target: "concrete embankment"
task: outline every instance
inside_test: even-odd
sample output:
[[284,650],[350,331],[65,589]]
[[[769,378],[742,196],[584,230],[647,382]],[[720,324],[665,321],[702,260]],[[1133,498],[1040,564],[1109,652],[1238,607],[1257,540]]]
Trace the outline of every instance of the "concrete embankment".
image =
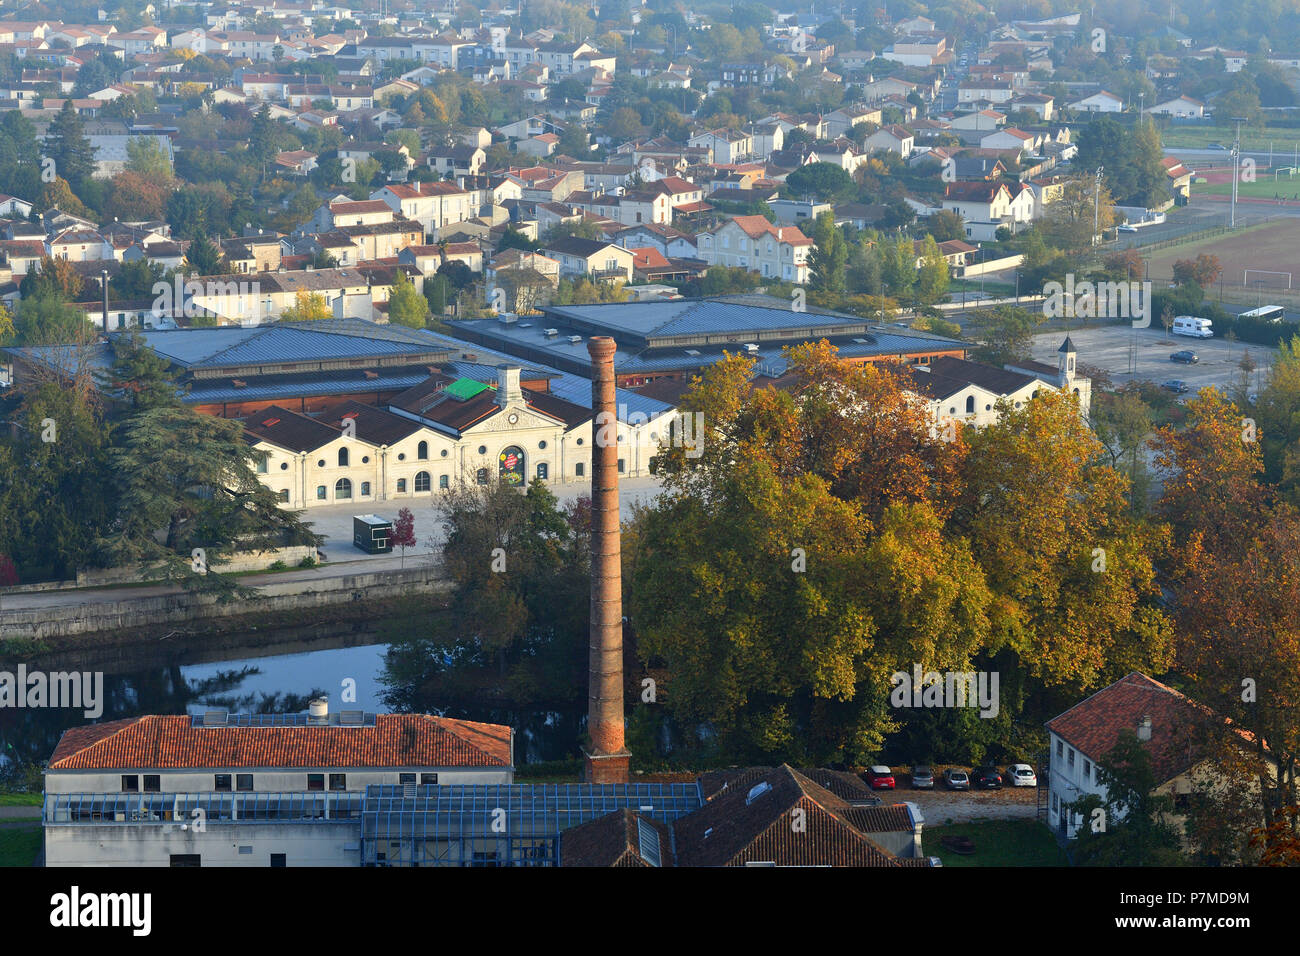
[[450,589],[438,568],[424,564],[410,569],[389,568],[330,574],[326,567],[311,575],[261,576],[243,582],[257,589],[255,596],[219,603],[213,596],[189,593],[173,587],[122,588],[109,591],[61,591],[57,603],[46,596],[39,606],[28,606],[14,596],[0,603],[0,641],[9,642],[44,641],[81,635],[131,631],[168,625],[189,626],[248,616],[266,616],[366,603],[381,602],[416,594],[434,594]]

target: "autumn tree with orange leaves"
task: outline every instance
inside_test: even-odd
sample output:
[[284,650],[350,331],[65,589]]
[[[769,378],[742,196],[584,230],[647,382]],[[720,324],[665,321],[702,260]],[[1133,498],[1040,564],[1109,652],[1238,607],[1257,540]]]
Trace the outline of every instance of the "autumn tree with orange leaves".
[[1177,587],[1178,670],[1193,682],[1189,694],[1229,721],[1210,744],[1220,778],[1228,781],[1230,792],[1207,799],[1210,812],[1190,823],[1220,856],[1244,856],[1249,832],[1236,823],[1225,837],[1225,822],[1244,812],[1254,820],[1263,854],[1276,856],[1286,840],[1295,840],[1294,818],[1285,816],[1286,808],[1297,804],[1296,772],[1300,749],[1300,516],[1265,484],[1259,433],[1218,390],[1206,389],[1188,405],[1188,422],[1183,430],[1162,429],[1157,438],[1158,463],[1171,472],[1158,508],[1173,522],[1178,544],[1170,570]]
[[[680,727],[710,725],[720,751],[739,760],[864,760],[900,725],[900,715],[887,704],[891,675],[919,663],[927,671],[988,669],[994,655],[1046,684],[1093,689],[1117,667],[1160,669],[1167,657],[1168,629],[1150,603],[1155,589],[1149,552],[1162,541],[1127,517],[1126,479],[1105,464],[1071,397],[1043,396],[977,435],[934,421],[904,368],[841,362],[832,346],[824,342],[789,348],[789,389],[753,388],[751,359],[730,355],[697,378],[681,403],[684,412],[704,415],[703,456],[691,459],[683,446],[661,449],[666,493],[639,514],[626,534],[628,609],[642,657],[666,675],[660,700]],[[1112,555],[1106,571],[1091,570],[1097,546]],[[1013,569],[1029,564],[1030,584],[1022,588]]]

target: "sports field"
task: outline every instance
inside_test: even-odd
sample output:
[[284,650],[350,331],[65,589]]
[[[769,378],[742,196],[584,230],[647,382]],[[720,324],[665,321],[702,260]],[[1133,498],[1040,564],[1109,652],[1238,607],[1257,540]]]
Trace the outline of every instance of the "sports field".
[[[1234,126],[1172,125],[1160,131],[1162,143],[1166,148],[1179,148],[1202,149],[1215,142],[1231,147],[1235,131]],[[1241,131],[1243,151],[1267,152],[1271,146],[1276,151],[1292,151],[1300,142],[1300,128],[1290,127],[1268,127],[1262,130],[1256,130],[1244,126]]]
[[[1295,251],[1300,245],[1300,218],[1282,218],[1273,221],[1243,228],[1235,232],[1158,250],[1149,256],[1150,277],[1153,282],[1166,282],[1171,279],[1174,261],[1194,258],[1201,253],[1209,253],[1218,257],[1223,270],[1223,287],[1226,291],[1234,287],[1238,289],[1287,290],[1288,278],[1284,273],[1290,273],[1290,287],[1300,292],[1300,264]],[[1245,270],[1251,270],[1249,277],[1244,277]]]
[[[1300,173],[1293,176],[1279,169],[1276,177],[1273,171],[1259,168],[1253,171],[1254,182],[1244,181],[1239,184],[1238,193],[1239,198],[1260,199],[1278,199],[1293,200],[1300,199]],[[1210,171],[1200,174],[1208,181],[1204,184],[1195,183],[1192,188],[1194,195],[1230,196],[1232,191],[1231,180],[1231,169],[1223,171]]]

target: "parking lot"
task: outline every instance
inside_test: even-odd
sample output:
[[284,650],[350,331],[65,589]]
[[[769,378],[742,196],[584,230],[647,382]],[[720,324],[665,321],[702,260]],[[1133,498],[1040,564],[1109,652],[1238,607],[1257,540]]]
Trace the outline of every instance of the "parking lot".
[[[880,790],[875,793],[886,803],[911,802],[918,805],[927,825],[940,826],[949,823],[961,823],[985,819],[1009,820],[1014,819],[1033,819],[1036,815],[1038,789],[1033,787],[1004,787],[996,790],[975,790],[951,791],[946,788],[942,778],[942,767],[932,767],[935,775],[935,787],[931,790],[918,790],[911,787],[910,767],[893,767],[897,786],[895,790]],[[1046,781],[1040,777],[1040,786],[1045,786]]]
[[[1230,344],[1221,338],[1203,339],[1167,335],[1163,328],[1133,329],[1122,326],[1105,326],[1068,331],[1076,348],[1079,364],[1096,366],[1107,371],[1116,387],[1139,379],[1159,383],[1169,380],[1186,381],[1192,395],[1201,388],[1213,385],[1226,389],[1236,381],[1240,374],[1239,363],[1247,350],[1257,366],[1251,388],[1256,391],[1264,380],[1276,350],[1270,347],[1239,342]],[[1057,365],[1057,351],[1067,333],[1059,329],[1035,335],[1031,355],[1036,361]],[[1192,365],[1175,363],[1170,360],[1171,353],[1189,349],[1197,354],[1200,362]]]

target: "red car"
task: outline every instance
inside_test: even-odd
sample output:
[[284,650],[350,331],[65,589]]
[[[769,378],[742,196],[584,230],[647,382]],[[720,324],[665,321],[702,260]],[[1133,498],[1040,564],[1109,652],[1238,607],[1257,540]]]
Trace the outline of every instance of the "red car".
[[896,786],[895,779],[890,768],[881,764],[870,768],[865,774],[865,779],[873,789],[887,789],[894,790]]

